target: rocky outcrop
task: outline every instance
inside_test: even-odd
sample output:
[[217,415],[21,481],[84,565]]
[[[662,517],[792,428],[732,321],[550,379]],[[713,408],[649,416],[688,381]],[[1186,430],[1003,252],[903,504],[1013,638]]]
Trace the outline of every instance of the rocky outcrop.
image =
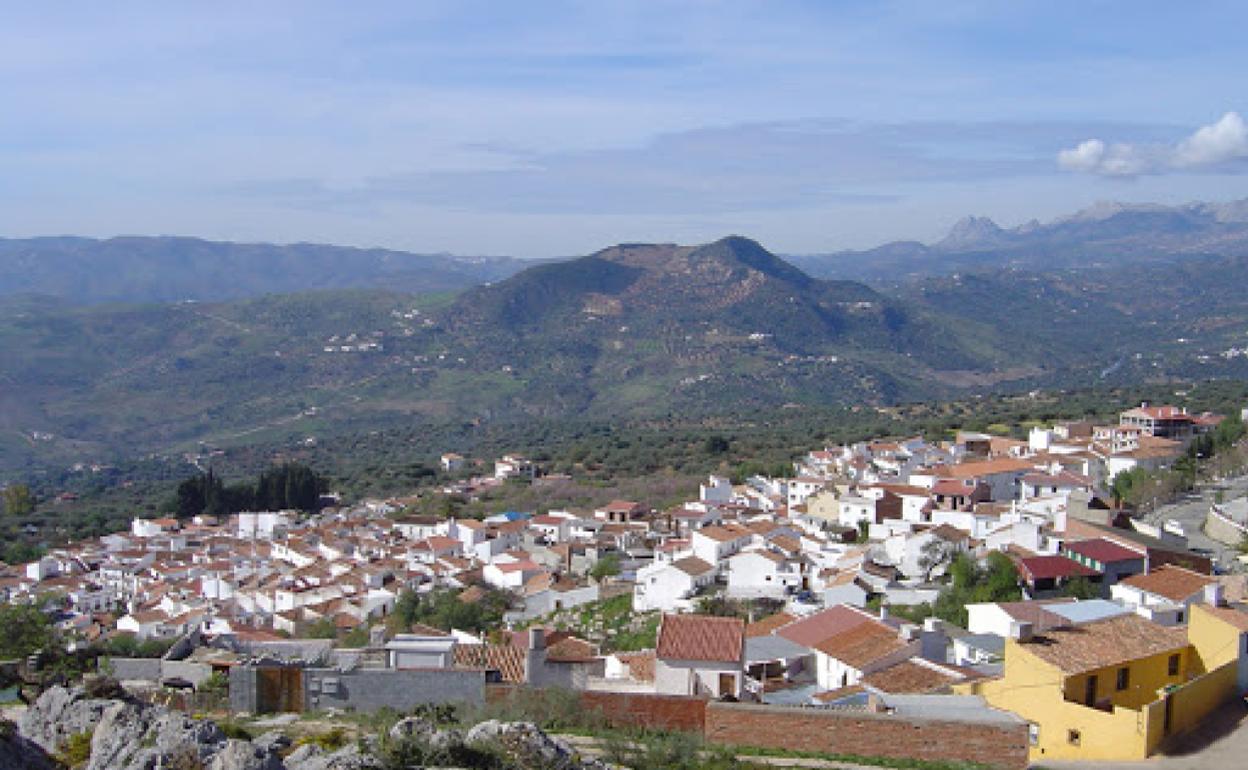
[[496,720],[489,720],[472,727],[464,737],[465,744],[472,747],[497,747],[505,752],[521,766],[527,768],[549,768],[553,770],[595,770],[606,767],[595,760],[584,759],[569,745],[548,735],[534,724],[527,722],[503,722]]
[[44,749],[29,739],[19,734],[16,724],[6,719],[0,719],[0,770],[56,770],[56,764]]
[[[177,711],[131,699],[90,698],[83,688],[54,687],[44,692],[16,724],[0,721],[0,770],[55,770],[51,756],[74,742],[85,753],[86,736],[90,736],[90,755],[81,766],[85,770],[151,770],[158,767],[195,768],[205,770],[378,770],[382,764],[375,754],[388,743],[369,736],[331,752],[311,742],[291,750],[291,739],[275,731],[250,740],[229,739],[214,722],[194,718]],[[570,745],[551,737],[532,723],[491,720],[478,724],[465,733],[455,728],[439,729],[432,721],[410,716],[397,722],[386,737],[391,744],[404,745],[426,760],[467,758],[475,752],[506,756],[514,766],[528,770],[604,770],[598,761],[582,759]],[[422,761],[421,766],[433,767],[447,764]]]

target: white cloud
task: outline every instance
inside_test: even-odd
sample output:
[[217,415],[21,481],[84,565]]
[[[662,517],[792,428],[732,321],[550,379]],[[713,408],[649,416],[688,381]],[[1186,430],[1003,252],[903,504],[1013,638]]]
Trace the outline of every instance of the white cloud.
[[1065,170],[1111,177],[1131,177],[1187,170],[1229,170],[1248,158],[1248,125],[1237,112],[1229,112],[1216,122],[1201,127],[1175,145],[1119,143],[1108,145],[1101,139],[1088,139],[1071,148],[1060,150],[1057,156],[1058,166]]
[[1194,167],[1218,164],[1248,157],[1248,126],[1238,113],[1228,112],[1217,122],[1199,129],[1179,144],[1174,157],[1175,164],[1182,167]]

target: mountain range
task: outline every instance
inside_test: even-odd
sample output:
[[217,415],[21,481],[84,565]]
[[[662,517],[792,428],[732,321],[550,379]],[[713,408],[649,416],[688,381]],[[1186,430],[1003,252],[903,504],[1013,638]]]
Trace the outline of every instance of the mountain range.
[[26,293],[52,296],[76,302],[167,302],[187,300],[212,301],[313,290],[353,288],[384,288],[415,293],[456,291],[512,275],[533,262],[505,257],[464,257],[441,254],[419,254],[383,249],[363,249],[314,244],[230,243],[183,237],[151,237],[127,236],[100,240],[76,237],[46,237],[23,239],[0,239],[0,296]]
[[[620,244],[577,259],[537,264],[453,294],[362,288],[319,290],[210,301],[92,303],[34,294],[0,295],[0,471],[27,472],[58,464],[194,449],[201,442],[278,444],[368,431],[402,422],[480,421],[572,416],[610,419],[762,413],[769,409],[825,404],[883,405],[998,391],[1248,376],[1248,257],[1191,251],[1133,260],[1127,248],[1096,261],[1034,270],[1023,256],[1001,268],[988,257],[980,269],[868,283],[815,277],[746,237],[732,236],[704,245]],[[1238,243],[1236,206],[1103,210],[1048,225],[1004,230],[985,220],[969,220],[943,241],[955,254],[1000,254],[1031,237],[1054,244],[1063,228],[1084,228],[1103,243],[1157,242],[1157,233],[1186,220],[1207,244],[1221,227],[1223,246]],[[505,272],[520,266],[503,259],[481,268]],[[460,269],[455,257],[437,263]]]
[[[453,292],[506,278],[530,267],[555,260],[528,260],[502,256],[478,257],[306,244],[231,243],[194,238],[128,236],[104,239],[49,237],[0,240],[0,295],[37,294],[86,303],[127,302],[217,301],[283,293],[350,288],[378,288],[412,293]],[[1005,229],[985,217],[968,217],[955,224],[946,238],[931,244],[900,240],[867,250],[784,257],[812,277],[878,283],[975,270],[1011,268],[1034,270],[1110,267],[1129,263],[1170,261],[1198,256],[1239,256],[1248,254],[1248,201],[1175,205],[1103,203],[1046,224],[1035,221]]]
[[1075,269],[1112,267],[1132,263],[1152,263],[1201,256],[1248,256],[1248,199],[1224,203],[1193,203],[1177,205],[1102,203],[1043,225],[1035,220],[1013,228],[1002,228],[986,217],[966,217],[955,224],[944,239],[931,244],[900,240],[866,250],[789,257],[795,264],[815,276],[878,282],[948,274],[961,271],[1012,268],[1030,270]]

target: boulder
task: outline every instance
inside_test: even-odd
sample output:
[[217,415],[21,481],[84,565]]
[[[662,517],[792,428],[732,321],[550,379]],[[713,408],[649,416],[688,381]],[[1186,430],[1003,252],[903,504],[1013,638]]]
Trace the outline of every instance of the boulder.
[[534,724],[527,722],[502,722],[498,720],[489,720],[478,724],[469,730],[463,739],[466,745],[476,748],[499,747],[523,767],[559,770],[576,770],[600,767],[599,763],[582,759],[578,753],[564,742],[552,738]]
[[353,743],[334,752],[330,753],[312,744],[307,744],[298,748],[284,759],[286,770],[375,770],[381,765],[372,754],[362,752],[358,744]]
[[36,744],[49,753],[54,753],[73,736],[93,731],[103,715],[116,701],[88,698],[82,687],[70,688],[55,686],[43,692],[38,698],[21,716],[18,722],[18,729],[22,736]]
[[284,765],[279,754],[253,742],[241,740],[228,740],[223,748],[215,754],[207,765],[207,770],[284,770]]

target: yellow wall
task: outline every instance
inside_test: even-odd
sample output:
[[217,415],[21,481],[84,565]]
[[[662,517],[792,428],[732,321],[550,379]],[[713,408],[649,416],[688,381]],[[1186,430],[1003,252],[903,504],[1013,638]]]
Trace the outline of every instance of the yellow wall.
[[1238,660],[1243,632],[1219,618],[1200,604],[1192,604],[1189,609],[1188,637],[1198,656],[1203,671],[1211,671],[1233,660]]
[[1185,732],[1197,726],[1205,716],[1237,695],[1237,678],[1238,668],[1237,661],[1230,661],[1169,694],[1172,701],[1172,721],[1170,727],[1171,735]]
[[[1014,712],[1038,727],[1038,734],[1031,750],[1032,761],[1073,759],[1096,760],[1145,760],[1160,737],[1160,729],[1153,727],[1140,707],[1155,699],[1158,685],[1148,690],[1154,683],[1182,681],[1181,677],[1170,678],[1166,675],[1168,654],[1132,662],[1131,687],[1123,692],[1116,691],[1115,667],[1102,670],[1098,679],[1098,697],[1119,696],[1118,701],[1136,704],[1133,708],[1118,704],[1111,712],[1082,706],[1083,677],[1065,677],[1060,669],[1036,657],[1013,640],[1007,640],[1005,650],[1005,677],[956,687],[955,691],[982,695],[992,706]],[[1078,745],[1070,743],[1070,730],[1079,731]],[[1077,693],[1074,703],[1063,695],[1068,689]],[[1181,675],[1187,656],[1179,669]]]
[[839,517],[838,494],[834,491],[825,489],[808,498],[806,502],[807,514],[814,516],[836,523]]
[[[1193,658],[1189,649],[1177,651],[1180,656],[1178,673],[1174,677],[1168,674],[1169,658],[1172,652],[1132,661],[1122,666],[1113,666],[1072,676],[1066,678],[1063,690],[1067,700],[1083,703],[1086,695],[1086,681],[1093,675],[1097,676],[1095,702],[1100,703],[1108,700],[1115,706],[1133,709],[1139,709],[1156,699],[1161,688],[1182,683],[1189,677],[1188,668]],[[1124,690],[1117,690],[1117,672],[1124,666],[1129,668],[1128,687]]]

